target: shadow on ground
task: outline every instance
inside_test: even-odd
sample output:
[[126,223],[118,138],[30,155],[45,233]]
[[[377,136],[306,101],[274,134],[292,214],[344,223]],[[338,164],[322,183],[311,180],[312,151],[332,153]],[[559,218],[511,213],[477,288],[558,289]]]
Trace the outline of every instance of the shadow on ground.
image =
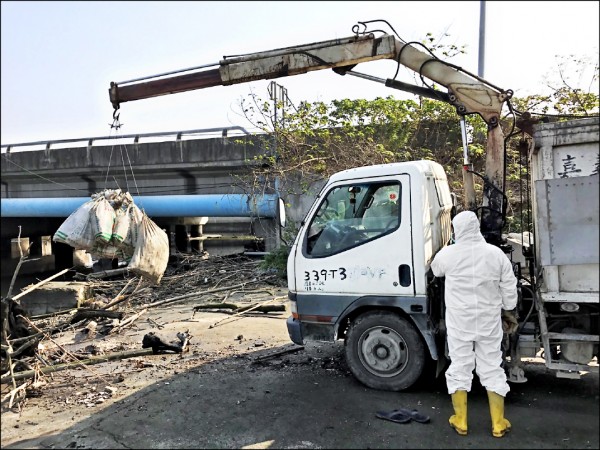
[[[23,438],[12,442],[3,448],[352,448],[599,448],[598,427],[599,412],[598,395],[598,374],[592,374],[580,380],[557,379],[540,364],[527,364],[528,383],[513,385],[506,404],[507,415],[513,424],[513,431],[503,439],[492,439],[486,392],[476,381],[469,396],[469,436],[459,438],[448,425],[451,406],[443,378],[422,381],[408,391],[395,393],[367,389],[351,376],[343,360],[342,346],[335,344],[309,344],[300,352],[262,360],[257,359],[289,346],[242,354],[195,366],[166,378],[132,394],[120,398],[113,404],[84,418],[72,417],[72,425],[56,425],[59,430],[45,436],[27,439],[27,428],[23,426]],[[415,408],[431,417],[431,423],[398,424],[375,418],[375,412],[400,407]]]

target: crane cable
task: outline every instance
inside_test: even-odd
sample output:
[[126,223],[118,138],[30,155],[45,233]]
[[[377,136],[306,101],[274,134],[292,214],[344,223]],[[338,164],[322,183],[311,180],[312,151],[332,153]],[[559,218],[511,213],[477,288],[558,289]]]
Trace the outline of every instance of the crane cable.
[[[125,188],[126,192],[129,192],[129,184],[125,160],[125,156],[127,157],[127,161],[129,166],[137,195],[141,195],[136,181],[134,171],[129,154],[129,152],[126,144],[117,144],[121,155],[121,159],[125,181]],[[115,130],[115,139],[119,138],[118,134],[120,129],[123,125],[120,121],[120,113],[116,108],[113,113],[113,120],[111,124],[109,124],[111,130],[109,136],[112,136],[113,130]],[[105,189],[108,189],[108,180],[115,144],[112,144],[104,182],[105,186]],[[118,183],[117,184],[117,188],[119,188]],[[123,152],[124,149],[125,155]]]

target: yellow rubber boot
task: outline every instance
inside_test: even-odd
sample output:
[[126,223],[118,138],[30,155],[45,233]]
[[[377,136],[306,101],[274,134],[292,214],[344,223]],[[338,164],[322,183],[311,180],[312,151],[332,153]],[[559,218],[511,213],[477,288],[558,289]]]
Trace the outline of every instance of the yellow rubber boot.
[[504,418],[504,397],[492,391],[487,391],[489,402],[490,412],[492,423],[492,433],[494,437],[503,437],[511,428],[511,424],[508,420]]
[[463,390],[459,390],[451,394],[452,402],[455,414],[450,417],[449,421],[450,425],[454,428],[459,435],[467,435],[467,391]]

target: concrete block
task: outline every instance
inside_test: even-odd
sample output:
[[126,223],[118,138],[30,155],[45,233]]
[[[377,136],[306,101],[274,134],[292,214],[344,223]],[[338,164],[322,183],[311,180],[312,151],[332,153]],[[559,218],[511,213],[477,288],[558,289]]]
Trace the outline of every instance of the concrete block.
[[51,236],[41,236],[41,256],[47,256],[52,255],[52,245]]
[[82,282],[50,282],[25,295],[21,299],[21,304],[27,311],[30,316],[41,315],[69,309],[79,307],[86,298],[90,298],[93,294],[93,291],[88,283]]

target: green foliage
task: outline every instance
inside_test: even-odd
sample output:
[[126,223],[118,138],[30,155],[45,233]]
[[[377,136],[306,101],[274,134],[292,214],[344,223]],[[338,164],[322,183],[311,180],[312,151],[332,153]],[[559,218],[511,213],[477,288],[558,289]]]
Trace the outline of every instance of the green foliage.
[[264,260],[260,264],[260,268],[267,271],[271,271],[276,273],[279,277],[283,278],[287,278],[287,261],[289,254],[290,249],[286,246],[282,246],[277,249],[265,255]]
[[557,57],[556,71],[546,75],[543,82],[545,86],[543,94],[537,94],[513,100],[516,109],[529,112],[535,115],[548,115],[557,121],[563,121],[573,117],[587,117],[599,114],[599,64],[597,54],[594,60],[590,57],[578,57],[574,55]]

